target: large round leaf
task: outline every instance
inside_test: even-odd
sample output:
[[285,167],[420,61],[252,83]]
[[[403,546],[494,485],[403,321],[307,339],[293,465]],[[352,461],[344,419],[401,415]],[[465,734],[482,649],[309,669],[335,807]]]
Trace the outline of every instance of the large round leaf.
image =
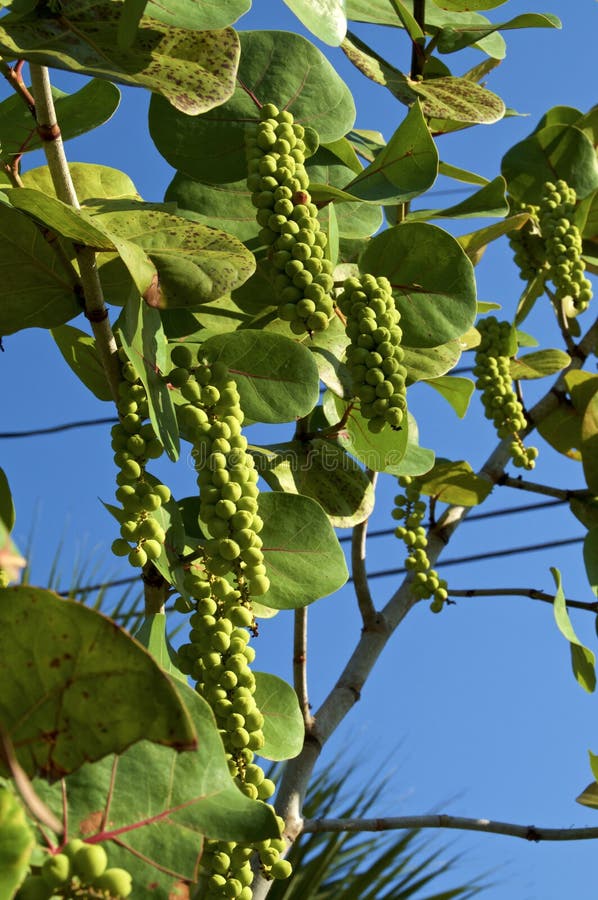
[[247,187],[245,178],[232,182],[217,184],[198,181],[178,171],[165,192],[165,201],[175,201],[181,211],[188,210],[193,212],[198,220],[233,234],[244,242],[256,237],[260,228],[256,220],[256,211],[251,201],[251,194]]
[[167,24],[200,31],[219,29],[235,23],[251,6],[251,0],[204,0],[200,3],[195,0],[169,0],[168,5],[157,0],[149,0],[145,11],[147,15]]
[[322,41],[333,46],[338,46],[345,35],[347,27],[347,22],[344,9],[344,0],[285,0],[285,2],[306,27]]
[[259,106],[269,102],[289,110],[301,124],[316,128],[322,141],[333,141],[343,136],[354,124],[355,109],[351,93],[321,52],[303,37],[291,33],[276,31],[257,31],[241,33],[241,59],[234,94],[227,102],[203,116],[191,118],[175,111],[160,96],[154,95],[150,107],[150,133],[159,151],[173,167],[199,180],[213,182],[237,181],[246,175],[246,163],[244,139],[247,126],[258,121]]
[[513,146],[503,157],[501,171],[507,182],[510,194],[518,200],[525,203],[537,204],[542,198],[545,182],[563,179],[575,190],[579,198],[585,197],[598,188],[598,165],[592,141],[578,128],[568,125],[552,125],[538,130],[529,137]]
[[265,524],[260,536],[263,542],[263,550],[271,586],[269,590],[260,600],[261,604],[279,609],[291,609],[305,606],[317,599],[333,593],[345,584],[348,578],[348,573],[344,554],[331,525],[321,507],[314,501],[304,496],[278,492],[261,493],[259,503],[260,514]]
[[261,475],[273,489],[299,494],[310,497],[318,502],[335,528],[349,528],[367,519],[373,510],[375,497],[371,482],[361,467],[335,441],[315,438],[308,441],[293,441],[264,448],[254,448],[253,452]]
[[[159,205],[132,201],[107,201],[93,208],[93,219],[110,234],[142,247],[156,267],[160,282],[160,296],[155,303],[162,308],[196,307],[222,296],[241,285],[254,272],[255,262],[253,254],[234,236],[167,211]],[[129,295],[130,283],[127,269],[119,257],[114,256],[106,261],[100,260],[100,274],[108,299],[114,303],[124,303]]]
[[404,343],[411,347],[434,347],[459,337],[472,326],[476,315],[476,290],[473,266],[458,242],[446,231],[427,223],[405,223],[386,230],[370,241],[360,261],[360,267],[363,272],[387,277],[391,283],[397,306],[400,312]]
[[24,809],[9,785],[1,785],[0,790],[0,898],[12,898],[17,888],[21,884],[29,869],[29,862],[35,843],[34,835],[25,816]]
[[265,719],[263,729],[265,744],[260,750],[260,756],[270,760],[280,761],[296,757],[302,751],[305,731],[302,715],[294,689],[282,679],[269,673],[255,672],[256,687],[254,696],[258,707]]
[[0,264],[3,274],[3,295],[0,307],[0,335],[8,335],[28,327],[50,328],[63,324],[76,316],[82,311],[77,292],[77,277],[74,271],[45,237],[45,232],[26,215],[3,203],[0,206]]
[[395,431],[386,425],[379,434],[369,431],[367,421],[361,415],[357,406],[347,413],[349,403],[328,390],[324,396],[324,414],[332,427],[344,419],[344,426],[337,432],[336,439],[340,446],[371,470],[393,474],[398,474],[398,467],[406,452],[408,439],[408,423],[405,419],[405,426],[399,431]]
[[5,16],[0,27],[0,52],[6,60],[25,59],[32,62],[148,89],[162,94],[181,111],[195,115],[225,101],[233,91],[239,53],[238,36],[232,28],[210,31],[200,31],[168,25],[147,16],[142,17],[131,45],[122,49],[116,40],[122,4],[107,0],[69,0],[68,15]]
[[[117,169],[107,166],[85,163],[69,163],[69,169],[79,202],[83,205],[94,205],[103,200],[112,199],[116,200],[135,199],[140,199],[139,195],[131,178],[125,173]],[[23,182],[25,187],[36,189],[54,197],[56,196],[50,171],[47,165],[29,170],[23,174]]]
[[441,376],[445,374],[455,367],[460,358],[463,348],[458,340],[454,340],[436,347],[422,348],[414,348],[403,345],[404,357],[403,362],[407,370],[408,382],[415,382]]
[[241,398],[241,407],[249,420],[269,423],[287,422],[308,414],[317,403],[319,392],[319,377],[317,365],[312,355],[305,347],[284,336],[255,330],[242,330],[212,337],[202,346],[209,358],[226,362],[237,383]]
[[[15,750],[18,761],[28,775],[43,773],[52,780],[77,769],[86,761],[97,760],[111,752],[120,752],[142,738],[180,749],[195,747],[195,733],[187,711],[169,680],[146,651],[106,617],[74,601],[64,600],[47,590],[25,587],[3,589],[0,607],[0,721]],[[7,774],[6,764],[0,758],[0,772]]]
[[144,887],[148,882],[156,885],[150,897],[163,900],[177,896],[173,890],[180,879],[195,882],[203,836],[247,843],[277,835],[278,828],[272,808],[267,804],[244,797],[230,777],[223,746],[210,706],[189,687],[176,683],[198,734],[198,746],[194,752],[178,753],[143,740],[124,753],[84,767],[61,783],[50,787],[43,781],[33,782],[36,790],[54,813],[62,818],[65,801],[70,838],[84,838],[94,843],[110,842],[107,849],[111,866],[122,866],[133,874],[139,897],[150,896]]

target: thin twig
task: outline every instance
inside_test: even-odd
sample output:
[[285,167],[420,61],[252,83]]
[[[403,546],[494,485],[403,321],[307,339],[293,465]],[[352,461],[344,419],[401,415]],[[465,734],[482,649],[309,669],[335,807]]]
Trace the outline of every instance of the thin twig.
[[[78,210],[80,206],[68,166],[61,135],[56,116],[48,71],[46,67],[30,63],[32,90],[35,105],[38,133],[43,142],[43,146],[57,198]],[[114,400],[118,401],[118,387],[120,376],[116,343],[110,324],[97,268],[95,250],[87,247],[75,248],[84,295],[86,315],[90,322],[95,339],[97,349],[109,383]]]
[[529,492],[557,498],[566,502],[574,498],[581,498],[589,495],[588,489],[563,489],[524,480],[521,476],[514,477],[504,474],[495,482],[500,485]]
[[[548,603],[554,605],[554,595],[534,589],[522,588],[498,588],[476,589],[454,589],[449,586],[449,595],[452,597],[463,597],[467,598],[476,597],[519,596],[526,597]],[[566,607],[586,610],[594,613],[598,613],[598,601],[587,602],[570,599],[565,599]]]
[[295,690],[303,717],[306,734],[310,732],[313,724],[313,719],[309,700],[307,680],[307,618],[308,612],[305,606],[294,611],[293,671]]
[[21,67],[17,64],[13,69],[4,60],[0,60],[0,72],[8,82],[12,88],[23,100],[35,118],[35,102],[32,95],[23,82],[21,75]]
[[511,836],[533,842],[548,841],[566,841],[598,839],[598,826],[570,828],[548,828],[504,822],[480,818],[461,817],[443,814],[419,815],[395,817],[385,817],[373,819],[317,819],[305,820],[303,824],[303,832],[308,833],[335,832],[377,832],[390,830],[434,828],[439,829],[452,829],[474,831]]
[[[352,576],[356,597],[363,623],[364,630],[373,626],[377,621],[377,614],[369,587],[366,569],[366,543],[369,518],[367,518],[352,529],[351,550]],[[375,491],[378,473],[367,470],[373,488]]]

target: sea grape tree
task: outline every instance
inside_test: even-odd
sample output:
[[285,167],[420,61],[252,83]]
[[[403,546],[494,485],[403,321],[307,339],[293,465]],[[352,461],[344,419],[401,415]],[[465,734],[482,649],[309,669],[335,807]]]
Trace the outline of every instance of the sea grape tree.
[[[114,528],[113,553],[127,561],[144,586],[145,620],[134,637],[98,612],[46,589],[17,584],[25,560],[11,537],[16,516],[7,478],[0,472],[1,579],[0,632],[0,893],[3,898],[262,898],[293,874],[285,852],[304,831],[367,828],[360,820],[304,820],[302,801],[318,756],[351,707],[391,635],[421,600],[443,616],[453,592],[433,566],[469,510],[485,501],[495,487],[515,482],[508,467],[541,472],[543,443],[581,464],[587,487],[564,497],[587,532],[583,555],[590,586],[597,593],[598,376],[581,370],[597,348],[590,276],[598,271],[598,112],[555,106],[507,155],[493,181],[439,161],[438,139],[453,132],[498,122],[507,114],[504,102],[483,83],[505,51],[503,31],[561,27],[555,16],[529,12],[495,24],[483,14],[505,0],[285,0],[307,29],[327,45],[340,47],[354,68],[396,99],[398,127],[390,137],[357,128],[354,95],[322,51],[299,33],[243,30],[249,0],[161,5],[153,0],[11,0],[0,19],[0,67],[13,93],[0,104],[0,258],[4,278],[0,332],[5,339],[26,328],[48,329],[74,375],[119,417],[111,432],[116,494],[104,503]],[[150,91],[149,135],[175,173],[163,199],[143,199],[124,171],[69,159],[65,141],[102,125],[118,107],[120,84]],[[320,710],[310,708],[305,671],[307,606],[338,591],[350,577],[338,531],[352,528],[352,577],[363,629],[353,653]],[[420,445],[408,389],[426,381],[463,416],[477,387],[484,414],[496,427],[497,446],[480,470]],[[398,556],[408,572],[382,608],[375,608],[365,569],[367,524],[381,485],[393,491]],[[475,271],[488,244],[509,240],[523,282],[522,295],[500,308],[477,300]],[[295,617],[294,685],[260,669],[256,633],[278,612]],[[555,567],[554,614],[571,647],[574,674],[587,691],[595,688],[594,654],[575,637],[558,571]],[[524,351],[530,340],[520,326],[539,303],[557,321],[563,347]],[[449,209],[412,208],[442,175],[473,187],[467,198]],[[151,470],[163,454],[176,463],[183,453],[193,461],[187,496],[179,496]],[[361,22],[396,28],[405,38],[390,60],[351,30]],[[524,825],[422,816],[416,824],[525,834]],[[457,238],[435,220],[481,217],[496,221]],[[53,68],[84,75],[80,90],[68,95],[51,84]],[[474,46],[485,60],[461,76],[450,69],[459,51]],[[175,651],[167,638],[169,614],[185,616],[185,635]],[[545,395],[529,409],[524,382],[546,378]],[[475,383],[451,373],[466,352],[474,359]],[[245,427],[260,422],[271,443],[248,444]],[[286,761],[278,792],[262,760]],[[517,486],[559,497],[558,488],[519,479]],[[281,444],[274,425],[296,423],[293,438]],[[47,165],[29,167],[27,153],[43,146]],[[595,807],[598,788],[594,782],[579,799]],[[560,830],[535,829],[533,839],[562,838]],[[567,836],[598,838],[598,829],[578,829]],[[380,828],[411,824],[389,818]]]

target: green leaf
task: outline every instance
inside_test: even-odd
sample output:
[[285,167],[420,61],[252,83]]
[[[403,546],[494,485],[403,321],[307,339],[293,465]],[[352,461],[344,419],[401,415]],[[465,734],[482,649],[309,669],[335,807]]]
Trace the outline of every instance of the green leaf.
[[10,14],[2,19],[0,30],[0,52],[7,61],[22,58],[32,62],[148,89],[162,95],[179,110],[190,115],[202,113],[224,102],[233,92],[240,49],[237,35],[232,28],[210,31],[197,31],[165,25],[156,19],[142,17],[132,45],[124,49],[118,46],[117,37],[122,5],[111,0],[69,0],[68,16],[41,16],[21,18]]
[[92,222],[84,210],[77,210],[73,207],[40,191],[30,188],[20,187],[5,191],[12,206],[20,210],[43,225],[65,238],[76,244],[89,247],[98,250],[114,251],[115,247],[109,236]]
[[414,210],[410,211],[407,217],[407,221],[423,221],[433,218],[460,218],[483,217],[503,217],[509,212],[509,205],[505,195],[506,185],[503,177],[499,176],[460,203],[444,209],[434,209]]
[[461,182],[483,186],[487,185],[491,182],[483,176],[455,166],[442,161],[439,161],[439,174]]
[[11,532],[15,524],[16,516],[12,495],[6,474],[2,468],[0,468],[0,520],[7,533]]
[[475,266],[481,259],[489,243],[522,226],[528,221],[529,217],[527,214],[518,214],[502,221],[467,234],[459,236],[457,240]]
[[556,15],[529,13],[520,15],[500,24],[452,26],[446,26],[439,33],[437,43],[438,50],[442,53],[452,53],[478,42],[482,39],[497,31],[528,28],[562,28],[561,23]]
[[[195,884],[203,836],[247,843],[275,836],[279,830],[272,809],[267,804],[244,797],[230,777],[222,742],[210,707],[194,690],[178,683],[177,690],[197,731],[198,745],[193,752],[179,753],[143,740],[119,756],[110,756],[98,763],[85,766],[64,781],[70,839],[83,838],[94,843],[110,842],[107,848],[111,866],[122,866],[131,872],[145,895],[142,886],[153,883],[160,889],[151,891],[151,896],[161,900],[177,895],[171,892],[182,878]],[[56,814],[62,816],[62,784],[51,787],[41,780],[33,782],[35,789]]]
[[412,414],[408,412],[408,439],[406,451],[394,474],[403,475],[419,476],[428,472],[434,464],[435,454],[431,449],[424,448],[419,445],[419,431],[416,420]]
[[[79,201],[83,205],[97,206],[102,200],[115,200],[140,199],[134,184],[130,177],[120,170],[110,167],[100,165],[84,163],[69,163],[69,169]],[[23,175],[24,186],[38,190],[52,197],[56,196],[50,172],[47,166],[27,170]]]
[[[469,11],[477,5],[477,1],[468,4],[466,12],[457,12],[452,9],[446,10],[436,3],[427,3],[425,7],[425,32],[435,35],[439,29],[447,26],[488,25],[488,19],[478,13]],[[395,9],[392,0],[347,0],[347,15],[349,19],[393,26],[402,26]],[[493,57],[500,58],[505,56],[506,50],[504,40],[500,34],[494,33],[480,40],[477,47]],[[413,0],[403,0],[403,4],[413,11]]]
[[251,0],[203,0],[199,3],[194,0],[169,0],[167,5],[157,0],[149,0],[147,8],[148,15],[166,24],[199,31],[205,31],[219,29],[235,23],[251,6]]
[[343,41],[342,48],[349,59],[361,72],[376,83],[387,87],[400,102],[410,106],[419,98],[424,116],[445,120],[449,119],[464,124],[492,123],[502,118],[505,112],[504,103],[499,97],[468,79],[449,76],[434,78],[424,81],[413,81],[353,34]]
[[[4,523],[4,519],[0,517],[0,571],[10,582],[18,580],[22,571],[27,564],[27,560],[23,558]],[[7,505],[4,509],[4,513],[10,517],[10,511]],[[3,502],[7,502],[5,497]]]
[[[379,206],[369,202],[360,202],[352,191],[345,189],[353,180],[355,171],[339,161],[338,157],[325,147],[321,147],[307,162],[306,167],[310,180],[309,190],[315,203],[324,203],[330,200],[334,202],[340,237],[353,238],[368,237],[379,229],[382,224],[382,212]],[[320,209],[319,217],[322,227],[327,231],[324,219],[327,209]]]
[[425,44],[425,37],[421,27],[417,20],[404,3],[400,0],[391,0],[393,6],[403,26],[414,43]]
[[286,4],[295,14],[300,21],[317,37],[325,43],[334,46],[339,46],[346,34],[347,22],[344,10],[344,0],[283,0]]
[[598,188],[598,165],[592,141],[578,128],[566,125],[553,125],[541,129],[512,147],[503,157],[501,171],[507,182],[510,194],[517,200],[524,203],[538,204],[544,192],[544,184],[548,181],[553,182],[558,179],[564,179],[576,192],[579,199],[584,198]]
[[106,375],[96,349],[95,339],[90,335],[70,325],[62,325],[51,329],[51,333],[64,359],[76,375],[97,398],[104,401],[109,401],[113,399]]
[[526,354],[516,359],[511,359],[510,368],[511,377],[515,380],[523,380],[540,378],[555,374],[570,365],[571,357],[566,352],[556,349],[547,349]]
[[595,661],[595,654],[582,644],[577,637],[570,620],[562,587],[561,576],[559,569],[551,567],[551,572],[555,581],[556,589],[554,601],[554,613],[557,626],[563,635],[570,644],[572,668],[576,679],[583,688],[590,693],[594,691],[596,686]]
[[551,108],[541,117],[535,130],[536,132],[547,126],[556,125],[575,125],[584,118],[582,112],[572,107],[559,105]]
[[505,105],[500,97],[483,87],[463,77],[446,76],[417,82],[410,82],[410,87],[419,97],[426,115],[435,119],[447,119],[458,123],[477,124],[491,124],[502,119],[505,114]]
[[141,19],[145,12],[148,0],[123,0],[123,3],[118,23],[117,32],[117,42],[119,49],[124,50],[130,48],[134,42]]
[[591,587],[596,596],[598,596],[598,527],[592,527],[589,531],[584,540],[584,560],[587,576]]
[[265,718],[263,729],[265,743],[258,754],[266,759],[280,761],[296,757],[303,748],[305,728],[301,712],[295,691],[289,684],[279,677],[263,672],[254,672],[256,683],[254,696],[259,710]]
[[[270,589],[260,600],[261,604],[278,609],[291,609],[306,606],[315,600],[333,593],[345,584],[348,578],[348,573],[344,554],[326,514],[316,502],[304,496],[277,492],[262,493],[259,499],[259,513],[265,524],[260,536],[263,542],[263,551],[271,585]],[[304,577],[309,571],[309,578]]]
[[593,529],[598,528],[598,497],[593,497],[589,495],[586,497],[572,497],[569,502],[569,506],[571,511],[582,524],[588,529]]
[[486,10],[495,8],[504,4],[508,0],[433,0],[436,6],[448,11],[458,12],[476,10]]
[[[163,308],[186,307],[193,308],[222,296],[241,285],[255,271],[254,255],[235,237],[185,217],[174,215],[157,204],[132,201],[104,201],[93,209],[93,220],[111,236],[141,247],[147,254],[158,271],[160,291],[152,305]],[[100,261],[99,267],[102,280],[118,279],[122,282],[121,295],[114,298],[113,293],[107,289],[107,296],[114,302],[123,302],[127,295],[129,282],[126,273],[123,280],[123,264],[117,257],[107,262]]]
[[[66,141],[93,130],[109,120],[119,106],[120,92],[116,86],[105,80],[93,79],[78,91],[70,95],[52,86],[52,90],[57,120],[59,121],[62,140]],[[0,103],[0,145],[2,158],[6,160],[22,153],[42,149],[43,142],[37,131],[35,122],[29,110],[19,95],[14,94]]]
[[441,376],[424,382],[434,389],[449,402],[459,417],[463,418],[467,411],[471,397],[475,389],[474,382],[469,379],[456,376]]
[[[14,747],[18,761],[29,776],[42,773],[52,780],[79,768],[86,760],[97,760],[109,753],[121,751],[142,738],[180,749],[189,749],[195,746],[194,730],[186,710],[168,679],[147,653],[109,619],[77,602],[62,599],[51,592],[36,588],[17,587],[4,589],[0,595],[0,676],[3,688],[0,698],[0,720]],[[0,758],[0,771],[8,772]]]
[[584,473],[588,487],[593,494],[598,494],[598,391],[592,395],[587,405],[581,423],[581,440],[579,448],[582,458]]
[[78,280],[75,271],[61,257],[45,238],[42,230],[24,214],[5,204],[0,204],[0,265],[3,271],[3,300],[0,306],[0,335],[8,335],[29,327],[51,328],[63,324],[83,311],[77,295]]
[[[336,439],[341,446],[372,471],[386,472],[390,474],[397,474],[399,465],[406,452],[408,439],[407,421],[401,431],[394,431],[387,425],[377,435],[369,431],[367,421],[361,415],[357,407],[327,391],[324,396],[323,406],[326,417],[333,429]],[[337,431],[336,426],[343,421],[343,427]]]
[[407,202],[425,191],[433,185],[438,171],[438,155],[435,144],[423,115],[420,103],[416,101],[388,143],[378,154],[375,159],[365,170],[346,186],[346,191],[362,199],[379,202]]
[[256,211],[251,201],[251,194],[246,186],[246,177],[236,181],[219,184],[204,183],[189,177],[178,171],[166,190],[165,200],[176,202],[182,215],[184,210],[192,211],[196,220],[234,235],[245,243],[258,236],[259,227],[256,221]]
[[307,415],[316,404],[319,396],[319,376],[316,363],[311,353],[301,344],[281,335],[253,330],[243,330],[209,338],[202,347],[212,360],[226,363],[237,383],[244,413],[249,419],[266,423],[287,422]]
[[[592,808],[598,808],[598,784],[594,780],[575,800],[582,805]],[[590,757],[594,757],[593,756],[590,751]]]
[[449,504],[455,504],[469,507],[477,505],[485,500],[492,491],[493,485],[490,481],[475,474],[469,464],[465,460],[454,462],[444,459],[438,459],[431,470],[426,473],[420,482],[421,492],[434,498],[438,501]]
[[460,358],[464,348],[460,340],[454,340],[438,346],[429,348],[413,348],[402,345],[404,353],[403,363],[407,369],[409,383],[437,378],[445,374],[455,367]]
[[273,489],[307,496],[318,502],[335,528],[349,528],[365,520],[372,513],[375,499],[371,482],[360,466],[334,441],[316,438],[306,441],[295,441],[252,450],[260,474]]
[[127,304],[115,326],[119,330],[122,346],[146,389],[151,423],[165,450],[171,460],[175,461],[179,454],[179,442],[178,427],[173,403],[169,389],[162,376],[167,367],[167,344],[159,312],[145,304],[137,293],[132,293]]
[[173,661],[176,655],[168,640],[166,632],[166,613],[157,613],[146,616],[141,626],[134,635],[135,639],[147,649],[161,669],[169,675],[187,685],[187,678],[177,667]]
[[322,141],[334,141],[345,135],[354,123],[355,107],[351,93],[321,52],[301,36],[281,31],[243,32],[240,36],[242,50],[236,89],[228,101],[205,115],[195,118],[182,115],[171,108],[158,95],[151,98],[149,123],[151,135],[159,151],[173,167],[198,180],[215,183],[236,181],[246,176],[245,133],[247,126],[259,120],[259,105],[270,102],[290,111],[298,123],[316,128]]
[[388,229],[370,241],[360,261],[360,271],[389,278],[400,314],[404,342],[411,347],[434,347],[459,337],[473,325],[476,312],[476,298],[475,279],[471,263],[457,241],[449,234],[436,226],[425,223],[406,223]]
[[335,141],[325,143],[320,145],[322,149],[327,150],[335,156],[339,160],[356,174],[358,174],[362,171],[363,167],[353,146],[346,136]]
[[8,785],[0,785],[0,898],[13,898],[17,888],[24,879],[29,869],[29,862],[35,843],[34,835],[27,821],[23,807]]

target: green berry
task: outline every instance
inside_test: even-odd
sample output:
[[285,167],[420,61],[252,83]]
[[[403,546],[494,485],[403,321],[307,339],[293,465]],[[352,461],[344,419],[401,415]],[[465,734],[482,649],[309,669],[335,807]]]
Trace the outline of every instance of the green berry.
[[98,844],[84,844],[75,854],[73,860],[73,867],[74,871],[81,879],[85,883],[92,882],[105,872],[107,864],[107,856],[106,852],[102,846]]
[[70,878],[71,864],[69,857],[63,853],[59,853],[46,859],[42,865],[41,874],[46,883],[51,887],[56,887],[67,882]]

